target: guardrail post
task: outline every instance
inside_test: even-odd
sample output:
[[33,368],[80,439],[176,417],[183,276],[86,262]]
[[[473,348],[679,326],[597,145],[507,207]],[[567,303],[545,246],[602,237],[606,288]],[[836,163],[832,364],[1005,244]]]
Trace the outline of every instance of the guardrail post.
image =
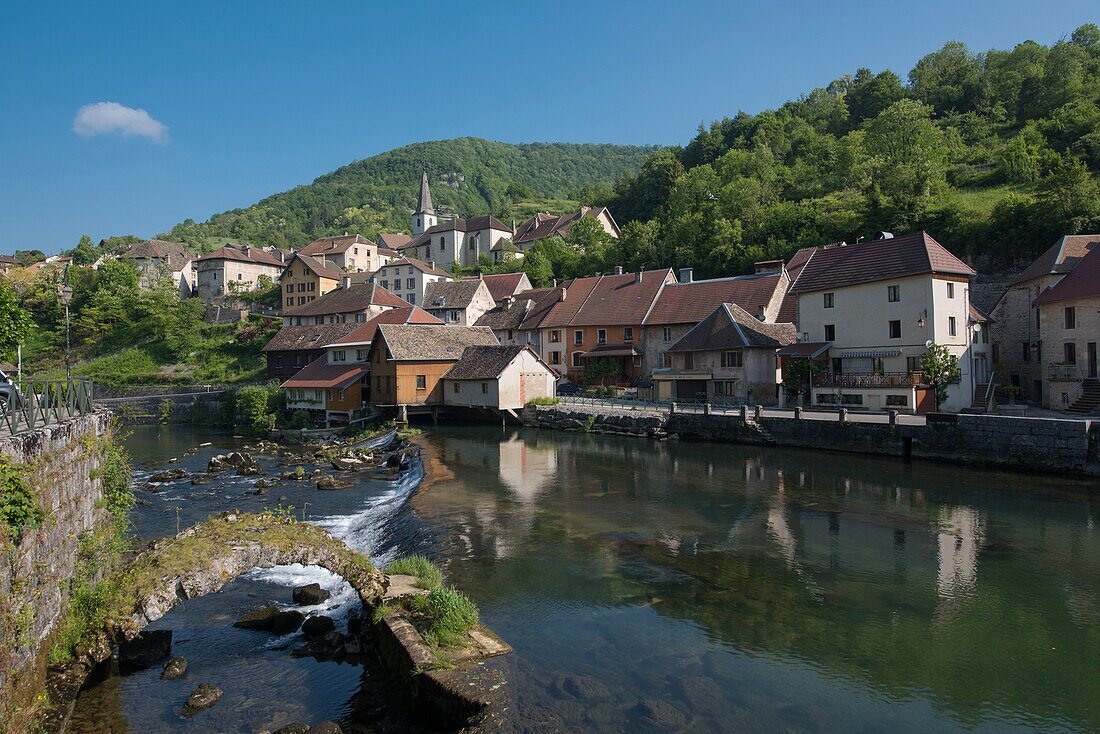
[[748,422],[748,408],[747,404],[742,404],[740,407],[740,418],[742,422]]
[[846,422],[848,414],[848,409],[844,408],[840,408],[838,411],[838,421],[842,423]]
[[703,416],[707,416],[711,415],[712,410],[712,406],[710,402],[706,402],[703,406]]
[[794,419],[801,420],[802,416],[803,410],[801,406],[796,406],[794,409]]
[[676,413],[677,406],[677,402],[670,402],[669,407],[669,414],[670,416]]
[[889,424],[891,426],[896,426],[898,419],[898,410],[888,410]]
[[754,413],[754,419],[757,421],[761,420],[763,416],[763,406],[759,404],[755,406]]

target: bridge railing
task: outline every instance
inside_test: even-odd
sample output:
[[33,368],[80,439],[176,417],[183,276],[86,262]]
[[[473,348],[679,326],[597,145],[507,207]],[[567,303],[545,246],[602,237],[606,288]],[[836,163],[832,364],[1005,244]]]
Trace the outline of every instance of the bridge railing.
[[25,382],[21,385],[7,385],[8,392],[0,395],[0,431],[13,435],[63,421],[75,416],[93,412],[93,381],[82,379],[65,380],[45,380]]

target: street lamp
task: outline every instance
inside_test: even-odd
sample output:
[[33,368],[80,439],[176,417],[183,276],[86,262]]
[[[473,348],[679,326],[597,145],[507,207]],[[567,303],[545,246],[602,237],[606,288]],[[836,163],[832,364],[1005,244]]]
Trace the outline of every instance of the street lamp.
[[[71,340],[70,317],[70,305],[73,293],[73,289],[67,285],[58,285],[58,292],[59,299],[65,310],[66,340],[65,358],[66,376],[67,383],[71,382],[71,369],[70,356]],[[67,279],[67,270],[66,272],[66,281]]]

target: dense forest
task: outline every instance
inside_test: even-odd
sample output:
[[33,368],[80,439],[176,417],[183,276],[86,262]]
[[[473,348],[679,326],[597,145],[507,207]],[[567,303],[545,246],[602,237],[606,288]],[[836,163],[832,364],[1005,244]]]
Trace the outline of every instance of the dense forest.
[[204,223],[185,221],[162,236],[206,252],[230,239],[283,247],[300,247],[321,236],[357,232],[371,238],[381,231],[408,231],[409,215],[416,203],[421,172],[428,171],[432,184],[433,203],[439,211],[466,217],[490,213],[503,217],[524,216],[538,208],[563,211],[576,205],[574,199],[581,190],[637,170],[654,147],[589,144],[509,144],[473,138],[412,144],[349,164],[310,183],[266,198],[251,207],[216,214]]
[[577,263],[581,270],[606,268],[610,256],[626,267],[691,266],[708,276],[740,272],[760,258],[785,257],[801,246],[869,237],[876,231],[928,230],[948,247],[988,268],[1006,268],[1027,260],[1064,234],[1100,230],[1100,28],[1088,23],[1051,47],[1027,40],[1011,50],[976,53],[955,41],[919,60],[904,80],[892,71],[859,70],[771,111],[733,116],[702,127],[686,146],[666,148],[652,154],[637,174],[627,173],[612,187],[595,186],[580,194],[586,200],[610,206],[625,231],[622,243]]

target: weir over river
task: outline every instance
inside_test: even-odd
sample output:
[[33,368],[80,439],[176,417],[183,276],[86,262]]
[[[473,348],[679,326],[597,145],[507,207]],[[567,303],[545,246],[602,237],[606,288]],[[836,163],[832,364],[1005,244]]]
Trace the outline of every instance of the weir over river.
[[[1100,487],[1097,483],[828,453],[540,431],[458,426],[433,428],[423,435],[424,467],[399,482],[357,481],[343,491],[319,492],[306,483],[282,482],[262,496],[252,494],[255,478],[214,477],[209,485],[169,484],[155,494],[139,488],[133,529],[145,539],[164,536],[226,508],[256,509],[286,504],[382,562],[409,553],[426,553],[481,607],[483,620],[516,649],[500,661],[509,679],[508,727],[519,731],[1014,732],[1100,731]],[[362,716],[357,701],[373,684],[359,667],[289,657],[295,642],[231,627],[238,614],[268,601],[289,602],[289,586],[315,580],[335,592],[329,613],[344,616],[355,604],[342,581],[316,569],[290,567],[252,573],[217,594],[180,605],[156,624],[175,631],[174,653],[190,659],[187,681],[159,681],[157,669],[110,680],[83,692],[70,731],[99,733],[107,722],[117,731],[256,731],[296,720],[342,719],[346,731],[388,730],[385,717]],[[215,444],[180,462],[193,471],[238,442],[191,429],[153,427],[129,439],[140,478],[205,440]],[[199,681],[217,684],[226,692],[220,704],[188,720],[179,717],[181,702]]]

